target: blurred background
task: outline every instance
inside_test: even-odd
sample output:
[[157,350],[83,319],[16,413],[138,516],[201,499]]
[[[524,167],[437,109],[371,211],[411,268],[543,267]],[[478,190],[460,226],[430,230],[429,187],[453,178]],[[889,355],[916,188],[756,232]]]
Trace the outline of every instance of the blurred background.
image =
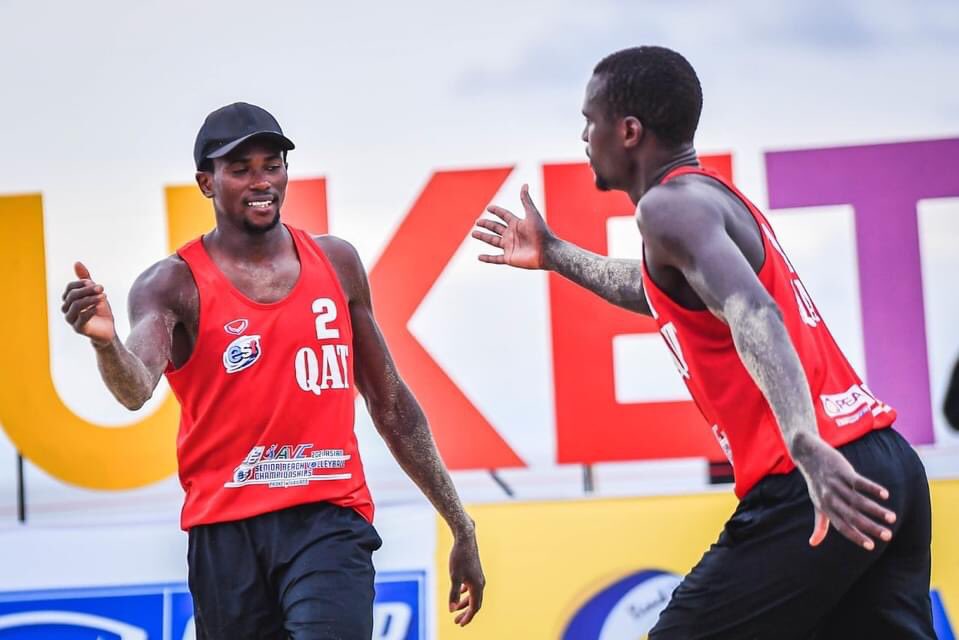
[[[148,406],[131,414],[114,401],[100,380],[91,348],[62,321],[59,298],[77,259],[105,286],[125,336],[126,292],[141,271],[213,224],[211,210],[193,186],[192,144],[206,113],[233,101],[253,102],[273,112],[297,147],[290,155],[290,213],[314,232],[328,231],[354,243],[371,274],[375,309],[402,372],[423,404],[462,496],[476,519],[490,585],[484,610],[467,630],[454,629],[445,611],[447,530],[393,461],[358,400],[356,427],[385,545],[377,556],[376,638],[550,638],[611,640],[643,637],[675,584],[715,538],[735,504],[722,454],[693,407],[652,323],[612,308],[549,275],[480,264],[481,243],[468,238],[472,223],[491,202],[519,212],[518,188],[525,182],[553,228],[592,251],[638,258],[641,242],[627,198],[594,191],[580,138],[582,92],[596,62],[616,49],[643,44],[665,45],[686,55],[701,77],[705,102],[696,148],[765,211],[841,347],[878,396],[899,409],[899,427],[920,452],[934,485],[934,600],[940,637],[951,638],[959,610],[959,433],[942,411],[959,350],[959,7],[955,0],[760,2],[524,2],[442,3],[218,2],[58,3],[0,0],[5,161],[0,176],[0,263],[8,277],[0,373],[0,638],[192,638],[183,535],[177,524],[182,495],[175,473],[176,406],[164,383]],[[72,612],[96,616],[103,628],[81,628]]]

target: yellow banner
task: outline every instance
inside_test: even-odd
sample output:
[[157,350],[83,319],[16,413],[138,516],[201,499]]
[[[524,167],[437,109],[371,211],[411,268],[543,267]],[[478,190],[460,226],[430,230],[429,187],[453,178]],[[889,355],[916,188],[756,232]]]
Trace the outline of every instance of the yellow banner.
[[[482,611],[466,629],[458,629],[447,612],[449,532],[441,520],[437,529],[437,602],[439,638],[453,640],[522,638],[526,640],[561,639],[578,612],[608,588],[631,590],[628,612],[613,607],[606,613],[606,623],[626,630],[628,621],[615,619],[628,613],[633,627],[653,624],[663,603],[676,583],[698,560],[716,538],[737,504],[731,492],[684,496],[475,505],[468,510],[477,522],[479,542],[488,584]],[[932,482],[933,516],[933,560],[932,587],[938,592],[955,625],[959,601],[959,481]],[[637,636],[608,636],[631,640]]]

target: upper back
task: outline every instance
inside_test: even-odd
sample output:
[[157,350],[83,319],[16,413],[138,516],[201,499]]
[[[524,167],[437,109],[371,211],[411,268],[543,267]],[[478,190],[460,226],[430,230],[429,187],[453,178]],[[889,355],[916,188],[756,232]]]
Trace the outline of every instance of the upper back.
[[[688,235],[698,232],[699,218],[691,215],[684,215],[684,211],[708,209],[721,218],[724,231],[743,254],[755,273],[759,273],[765,261],[765,253],[763,239],[755,217],[742,197],[722,182],[701,173],[687,173],[683,172],[654,187],[643,199],[639,207],[640,225],[644,227],[642,218],[644,207],[648,212],[650,200],[669,201],[671,210],[669,214],[671,226],[676,227],[676,233]],[[654,282],[675,301],[686,309],[705,310],[706,305],[689,285],[679,270],[665,263],[655,252],[644,250],[645,266]]]

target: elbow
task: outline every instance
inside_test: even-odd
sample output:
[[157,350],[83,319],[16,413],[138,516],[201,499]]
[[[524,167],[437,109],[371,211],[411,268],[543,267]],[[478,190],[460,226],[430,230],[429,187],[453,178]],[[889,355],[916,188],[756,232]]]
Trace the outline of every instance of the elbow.
[[136,411],[142,408],[150,398],[152,394],[145,394],[125,395],[115,394],[115,398],[129,411]]
[[370,407],[370,412],[371,418],[378,432],[386,439],[402,434],[404,422],[395,407]]
[[120,400],[121,404],[128,410],[132,412],[140,409],[144,406],[146,401],[137,399],[135,400]]

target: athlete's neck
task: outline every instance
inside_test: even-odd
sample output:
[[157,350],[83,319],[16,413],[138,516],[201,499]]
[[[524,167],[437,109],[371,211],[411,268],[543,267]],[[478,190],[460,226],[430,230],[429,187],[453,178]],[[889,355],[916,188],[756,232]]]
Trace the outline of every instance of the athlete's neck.
[[637,204],[644,194],[650,189],[655,186],[671,171],[682,166],[699,166],[696,150],[690,142],[678,147],[658,149],[652,153],[651,157],[645,162],[637,164],[637,172],[628,193],[633,203]]
[[268,230],[256,232],[218,220],[216,228],[204,237],[204,245],[215,252],[237,260],[251,261],[270,260],[274,259],[292,243],[292,239],[286,227],[282,224],[278,223]]

